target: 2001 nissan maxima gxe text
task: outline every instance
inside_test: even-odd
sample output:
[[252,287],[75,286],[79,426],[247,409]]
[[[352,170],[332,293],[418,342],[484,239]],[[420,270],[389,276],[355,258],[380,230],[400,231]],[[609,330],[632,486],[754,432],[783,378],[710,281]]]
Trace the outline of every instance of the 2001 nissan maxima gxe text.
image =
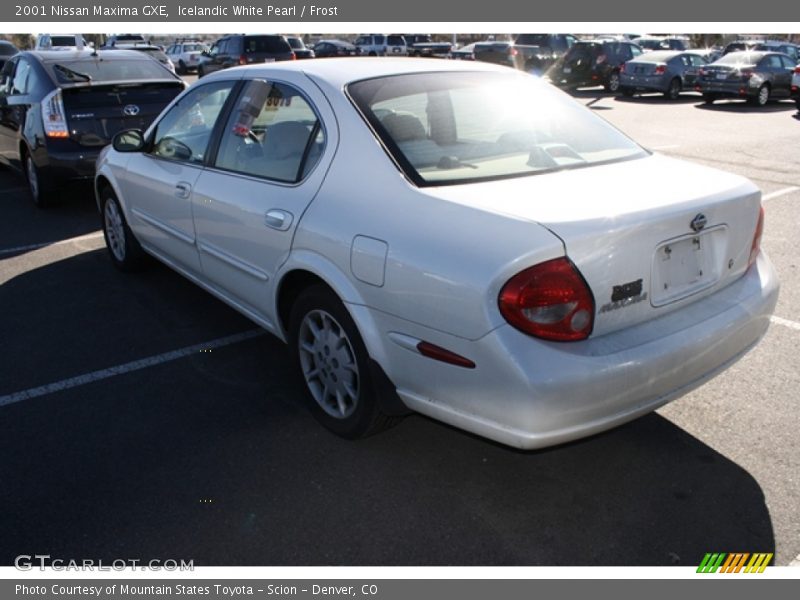
[[98,159],[96,193],[112,262],[125,271],[140,266],[144,252],[155,256],[286,341],[305,383],[312,412],[326,427],[347,438],[371,434],[408,408],[511,446],[536,448],[586,436],[640,416],[698,386],[742,356],[764,334],[779,294],[773,266],[759,247],[763,223],[759,189],[741,177],[649,153],[563,93],[525,74],[490,65],[407,59],[344,59],[238,67],[206,77],[177,98],[146,132],[122,132]]

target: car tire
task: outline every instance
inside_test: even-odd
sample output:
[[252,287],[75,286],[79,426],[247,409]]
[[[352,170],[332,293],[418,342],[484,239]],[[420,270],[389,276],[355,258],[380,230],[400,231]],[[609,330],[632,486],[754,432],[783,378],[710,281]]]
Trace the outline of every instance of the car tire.
[[383,414],[371,372],[369,355],[354,322],[341,300],[326,285],[318,284],[308,288],[299,295],[292,308],[289,323],[289,345],[292,361],[302,383],[309,408],[315,419],[326,428],[339,436],[349,439],[363,438],[391,426],[399,419]]
[[604,85],[605,90],[612,93],[616,93],[620,87],[620,77],[618,72],[614,71],[610,73]]
[[202,66],[198,66],[197,71],[197,75],[198,79],[199,79],[205,76],[205,71]]
[[188,71],[187,67],[184,61],[180,59],[176,68],[177,74],[182,75],[186,74]]
[[715,94],[703,94],[703,100],[705,104],[710,105],[714,103],[717,98]]
[[147,256],[128,225],[116,195],[110,188],[105,188],[100,195],[101,224],[108,252],[115,267],[124,272],[132,272],[141,270],[146,264]]
[[667,90],[664,95],[666,99],[673,101],[678,100],[682,89],[682,85],[680,77],[676,77],[671,80]]
[[31,199],[36,207],[40,209],[48,208],[52,203],[52,196],[51,191],[47,188],[45,183],[41,180],[40,173],[30,152],[26,151],[23,154],[23,169],[29,192]]
[[763,84],[758,90],[757,95],[749,99],[752,105],[761,107],[766,106],[770,99],[770,90],[769,85]]

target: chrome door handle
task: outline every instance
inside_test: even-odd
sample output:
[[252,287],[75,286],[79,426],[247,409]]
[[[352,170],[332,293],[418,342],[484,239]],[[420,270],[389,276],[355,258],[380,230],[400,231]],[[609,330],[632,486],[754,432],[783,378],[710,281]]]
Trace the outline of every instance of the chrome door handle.
[[187,183],[178,183],[175,187],[175,195],[176,197],[184,199],[189,197],[191,189],[191,186]]
[[278,209],[271,209],[265,213],[264,221],[266,226],[281,231],[285,231],[290,228],[293,220],[293,215],[286,211]]

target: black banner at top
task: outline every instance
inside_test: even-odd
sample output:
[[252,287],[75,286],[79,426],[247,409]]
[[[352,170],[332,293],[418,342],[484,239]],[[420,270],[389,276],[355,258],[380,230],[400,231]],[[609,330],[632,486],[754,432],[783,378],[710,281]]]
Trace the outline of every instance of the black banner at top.
[[761,0],[757,3],[737,3],[720,0],[699,3],[694,0],[672,0],[667,3],[652,3],[639,0],[613,0],[602,2],[587,0],[571,2],[496,0],[490,2],[410,0],[383,2],[372,0],[317,0],[311,2],[276,0],[271,1],[181,0],[63,0],[57,1],[15,0],[0,5],[0,21],[8,23],[83,22],[261,22],[433,22],[439,23],[558,22],[706,22],[710,25],[722,23],[788,23],[800,21],[800,3],[788,3],[784,0]]

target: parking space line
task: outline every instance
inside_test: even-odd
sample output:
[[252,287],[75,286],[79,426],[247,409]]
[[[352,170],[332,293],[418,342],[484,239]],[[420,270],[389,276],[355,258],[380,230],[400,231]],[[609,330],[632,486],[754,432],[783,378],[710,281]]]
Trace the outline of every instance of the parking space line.
[[762,197],[762,202],[770,200],[800,190],[800,187],[792,186],[772,192],[763,196]]
[[92,233],[63,240],[45,242],[22,246],[4,249],[0,249],[0,256],[8,254],[13,254],[25,252],[51,246],[56,246],[68,244],[98,238],[103,236],[102,231],[96,231]]
[[779,317],[773,315],[770,318],[771,322],[796,330],[800,331],[800,323]]
[[197,353],[227,346],[264,335],[266,331],[262,329],[254,329],[179,349],[92,372],[34,388],[0,396],[0,407],[80,386],[176,360]]

